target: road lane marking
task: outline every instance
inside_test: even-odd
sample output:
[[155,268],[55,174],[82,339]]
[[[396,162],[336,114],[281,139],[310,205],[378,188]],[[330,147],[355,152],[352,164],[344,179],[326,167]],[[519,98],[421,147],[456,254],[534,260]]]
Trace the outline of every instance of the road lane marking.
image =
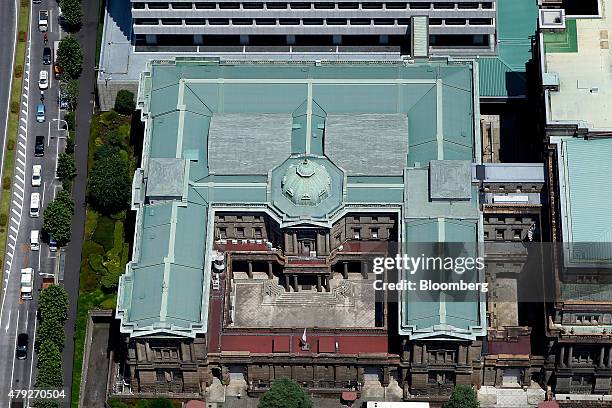
[[[21,151],[23,150],[18,150],[18,153],[24,157],[25,159],[26,157],[26,156],[25,152]],[[25,163],[22,164],[25,166]]]
[[21,214],[18,212],[13,208],[12,211],[13,212],[20,217],[21,217]]
[[12,311],[12,309],[10,309],[8,315],[7,320],[7,324],[5,328],[5,332],[8,333],[8,330],[10,326],[10,319]]
[[16,167],[18,171],[24,175],[25,177],[25,170],[20,167]]
[[22,201],[23,201],[23,196],[18,193],[19,192],[14,191],[13,194]]
[[10,227],[11,231],[12,229],[17,235],[19,231],[18,230],[18,229],[11,225]]
[[21,164],[23,166],[25,166],[25,162],[23,162],[18,156],[17,158],[17,162]]
[[[17,183],[14,183],[14,186],[19,189],[22,193],[24,193],[24,189]],[[15,201],[14,199],[13,201]],[[22,182],[23,184],[23,181]]]

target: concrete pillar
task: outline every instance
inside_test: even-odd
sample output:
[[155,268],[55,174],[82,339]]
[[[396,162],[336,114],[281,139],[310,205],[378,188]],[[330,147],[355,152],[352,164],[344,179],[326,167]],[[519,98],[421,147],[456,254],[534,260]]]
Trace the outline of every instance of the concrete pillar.
[[253,272],[252,261],[248,261],[248,269],[247,274],[250,279],[254,278],[253,277]]
[[361,264],[361,274],[364,280],[368,278],[368,262],[366,261],[362,261]]
[[241,34],[240,37],[240,45],[248,45],[249,43],[249,35]]
[[293,235],[293,244],[292,253],[294,254],[298,254],[298,244],[297,233],[294,232]]
[[610,368],[612,368],[612,346],[610,346],[609,345],[608,350],[607,367]]
[[290,238],[289,234],[285,233],[283,233],[284,239],[284,250],[286,253],[290,253]]
[[465,361],[466,365],[470,365],[471,364],[470,357],[470,345],[466,345],[465,348],[465,355],[466,359]]
[[296,39],[295,35],[287,35],[286,37],[286,41],[288,45],[295,45],[296,41]]
[[285,289],[286,291],[290,291],[290,286],[289,277],[288,275],[284,275],[284,283]]
[[271,261],[268,261],[268,272],[267,270],[268,277],[269,279],[273,279],[273,266]]
[[299,292],[298,279],[297,275],[293,275],[293,284],[295,292]]
[[330,290],[329,278],[330,277],[326,276],[324,278],[324,285],[327,292],[331,291]]
[[348,262],[343,262],[343,272],[342,274],[344,279],[348,279]]
[[326,233],[325,237],[326,245],[326,252],[325,250],[326,255],[329,255],[331,251],[330,237],[330,233]]
[[457,360],[458,364],[463,364],[467,360],[466,356],[467,352],[466,347],[462,346],[464,345],[459,344],[458,347],[458,358]]
[[573,354],[573,345],[571,345],[569,346],[568,355],[568,364],[567,362],[568,367],[570,367],[572,366]]
[[428,363],[428,359],[427,348],[426,344],[423,344],[422,349],[422,360],[423,364],[427,364]]
[[389,366],[385,366],[383,367],[382,386],[385,387],[389,386],[390,380]]
[[565,356],[565,346],[561,346],[560,350],[559,359],[559,367],[565,367],[565,360],[564,362]]
[[600,351],[599,362],[599,367],[602,368],[604,367],[604,360],[605,348],[602,344]]
[[333,44],[336,45],[341,45],[342,43],[342,35],[333,35]]
[[321,275],[317,275],[317,292],[321,292],[322,290],[322,279]]

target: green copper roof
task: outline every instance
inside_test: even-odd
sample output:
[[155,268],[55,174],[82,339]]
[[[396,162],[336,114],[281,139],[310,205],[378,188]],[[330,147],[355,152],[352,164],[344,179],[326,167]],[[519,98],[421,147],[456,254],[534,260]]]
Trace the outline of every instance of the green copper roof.
[[[244,62],[235,64],[177,59],[152,63],[142,78],[138,101],[146,121],[142,170],[136,171],[133,208],[138,210],[133,260],[121,278],[117,311],[122,331],[134,336],[157,333],[192,337],[207,330],[212,224],[215,207],[265,210],[284,227],[306,223],[330,227],[344,206],[357,209],[388,208],[398,211],[407,202],[414,203],[403,210],[414,219],[430,217],[448,229],[447,238],[453,236],[455,224],[474,232],[475,202],[471,186],[467,186],[467,199],[453,202],[428,200],[427,180],[417,174],[432,161],[457,160],[472,163],[476,149],[474,142],[475,126],[473,72],[471,62],[365,63],[299,63],[273,64]],[[462,329],[478,319],[472,311],[478,304],[461,309],[462,319],[447,312],[444,333]],[[152,180],[169,185],[146,186]],[[415,177],[408,183],[407,172]]]
[[559,160],[559,182],[562,217],[562,225],[563,239],[569,251],[569,263],[602,263],[609,264],[612,260],[612,227],[612,184],[607,176],[612,173],[612,139],[595,139],[567,138],[559,140],[558,148]]
[[480,94],[484,97],[509,97],[526,95],[526,64],[533,58],[532,51],[532,39],[536,36],[538,13],[538,8],[536,0],[498,0],[496,4],[498,9],[497,28],[497,57],[482,57],[478,59],[480,74]]

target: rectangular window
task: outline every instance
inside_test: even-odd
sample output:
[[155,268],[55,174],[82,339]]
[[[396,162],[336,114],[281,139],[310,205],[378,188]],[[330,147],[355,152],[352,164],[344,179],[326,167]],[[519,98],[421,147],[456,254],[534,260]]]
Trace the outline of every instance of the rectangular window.
[[356,228],[357,229],[353,229],[353,238],[359,240],[360,238],[360,229]]
[[495,230],[496,234],[496,240],[503,240],[504,238],[504,230],[502,229],[497,229]]
[[378,239],[378,228],[372,228],[371,230],[370,228],[371,237],[374,239]]
[[254,234],[255,238],[262,238],[263,234],[262,232],[262,228],[254,228]]
[[227,237],[227,229],[225,228],[219,228],[219,238],[222,239],[226,239]]
[[244,228],[240,227],[238,228],[236,228],[236,234],[237,238],[244,238],[245,236],[245,232]]
[[521,240],[521,232],[523,232],[519,229],[514,229],[513,232],[513,240]]

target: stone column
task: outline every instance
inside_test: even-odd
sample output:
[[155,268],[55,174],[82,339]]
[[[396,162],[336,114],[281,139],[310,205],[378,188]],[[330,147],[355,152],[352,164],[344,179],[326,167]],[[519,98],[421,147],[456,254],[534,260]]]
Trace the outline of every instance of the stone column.
[[368,277],[368,262],[366,261],[362,261],[361,264],[361,272],[363,279],[367,279]]
[[271,261],[268,261],[268,272],[267,270],[268,277],[269,279],[273,279],[273,266]]
[[568,355],[568,364],[567,362],[568,367],[571,367],[573,363],[573,345],[571,345],[569,346]]
[[383,369],[382,382],[382,386],[385,387],[389,386],[390,380],[389,366],[384,366]]
[[561,346],[560,350],[559,359],[559,367],[565,367],[565,346]]
[[600,351],[599,362],[599,367],[602,368],[604,367],[604,360],[605,348],[602,344]]
[[298,279],[297,275],[293,275],[293,283],[295,292],[299,292]]
[[284,282],[285,290],[289,292],[290,290],[290,286],[289,277],[288,275],[284,275]]
[[297,233],[294,232],[293,235],[293,244],[292,253],[296,255],[298,255],[298,244]]
[[330,237],[330,233],[328,232],[326,232],[325,237],[325,241],[326,247],[325,254],[328,255],[330,254],[331,250]]
[[248,270],[247,274],[250,280],[251,279],[253,278],[253,272],[252,261],[248,261]]
[[458,355],[457,362],[458,364],[462,364],[466,362],[464,361],[467,361],[467,356],[466,358],[467,351],[466,347],[460,344],[458,346]]
[[321,275],[317,275],[317,292],[321,292],[322,290],[322,279]]
[[330,288],[329,277],[327,276],[324,277],[324,283],[325,281],[324,285],[326,289],[327,292],[331,291],[330,290]]
[[610,346],[609,345],[608,350],[607,367],[610,368],[612,368],[612,346]]
[[348,279],[348,262],[343,262],[343,277],[344,279]]
[[427,348],[426,344],[423,344],[422,347],[422,360],[423,364],[427,364],[428,363],[428,359]]

